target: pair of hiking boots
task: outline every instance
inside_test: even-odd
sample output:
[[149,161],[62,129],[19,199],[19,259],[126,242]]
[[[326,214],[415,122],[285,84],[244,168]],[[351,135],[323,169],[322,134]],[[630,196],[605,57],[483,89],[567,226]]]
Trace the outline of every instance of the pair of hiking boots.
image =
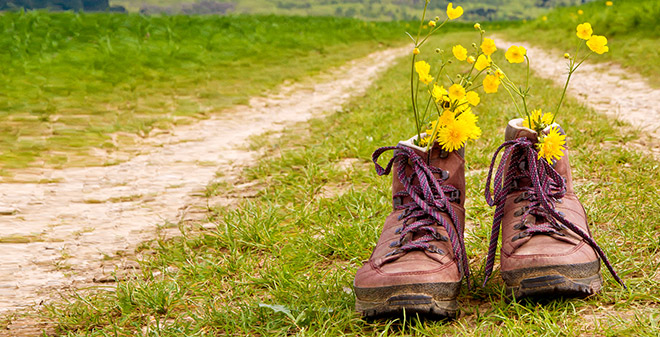
[[[402,312],[453,319],[458,313],[457,298],[463,278],[470,284],[470,276],[464,240],[465,216],[465,189],[464,160],[462,151],[445,152],[437,144],[427,153],[409,140],[392,147],[379,148],[372,156],[378,175],[393,173],[393,211],[386,219],[380,238],[369,260],[358,270],[354,280],[357,311],[368,317],[395,315]],[[505,141],[493,156],[485,193],[489,205],[496,206],[485,270],[485,283],[492,271],[500,233],[502,237],[500,260],[500,273],[506,285],[508,294],[516,298],[529,297],[587,296],[598,292],[602,286],[600,263],[601,258],[616,280],[620,281],[603,252],[594,241],[589,230],[585,210],[574,193],[568,152],[552,165],[539,157],[534,147],[538,141],[536,132],[522,126],[522,118],[510,121],[505,132]],[[379,156],[390,149],[394,151],[393,158],[384,169],[377,162]],[[498,168],[494,170],[496,157],[501,150],[503,155]],[[490,191],[491,180],[494,190]]]

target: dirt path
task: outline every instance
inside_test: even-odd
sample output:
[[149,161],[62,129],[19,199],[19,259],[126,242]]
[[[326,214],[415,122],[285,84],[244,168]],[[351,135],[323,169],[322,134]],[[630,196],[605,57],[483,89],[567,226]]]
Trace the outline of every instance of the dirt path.
[[0,183],[0,262],[0,312],[38,304],[56,290],[88,284],[108,277],[115,269],[122,252],[131,252],[140,243],[155,237],[157,226],[169,223],[175,224],[189,216],[187,206],[195,203],[196,194],[216,178],[216,172],[228,174],[249,163],[254,153],[242,149],[246,144],[245,139],[269,131],[281,131],[289,125],[339,108],[352,96],[362,94],[379,73],[391,65],[396,58],[406,54],[407,47],[380,51],[345,65],[304,85],[300,84],[284,87],[276,96],[252,99],[249,107],[239,108],[189,127],[178,128],[170,134],[150,139],[153,144],[145,153],[117,166],[43,170],[14,177],[27,181],[49,180],[57,183]]
[[[634,145],[653,154],[656,158],[660,158],[660,90],[651,88],[641,76],[627,72],[617,65],[609,63],[604,64],[584,63],[571,79],[568,92],[589,107],[600,113],[614,117],[643,131],[645,135]],[[498,48],[504,51],[512,45],[522,45],[526,48],[531,60],[530,66],[537,75],[553,80],[558,87],[562,88],[565,84],[567,73],[566,61],[563,57],[563,51],[550,51],[531,46],[526,42],[507,41],[499,37],[494,38]]]

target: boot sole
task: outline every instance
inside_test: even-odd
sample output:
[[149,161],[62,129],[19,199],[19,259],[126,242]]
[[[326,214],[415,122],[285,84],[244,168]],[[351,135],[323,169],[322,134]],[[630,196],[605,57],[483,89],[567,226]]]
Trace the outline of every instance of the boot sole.
[[589,263],[529,268],[501,272],[503,278],[507,286],[507,292],[509,296],[519,299],[522,298],[544,298],[567,297],[586,297],[594,294],[600,291],[602,287],[602,278],[600,272],[600,261],[598,260]]
[[456,298],[460,290],[461,281],[453,283],[442,283],[416,284],[371,288],[361,288],[355,287],[356,301],[356,311],[366,318],[375,318],[387,316],[397,316],[415,314],[434,319],[453,319],[457,317],[458,311],[458,305]]

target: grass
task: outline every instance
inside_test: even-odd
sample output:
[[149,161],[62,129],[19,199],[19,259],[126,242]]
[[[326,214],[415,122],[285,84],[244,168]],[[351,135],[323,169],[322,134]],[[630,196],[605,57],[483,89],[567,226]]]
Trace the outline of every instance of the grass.
[[[98,291],[87,292],[48,307],[47,314],[57,325],[58,334],[73,336],[290,335],[319,336],[459,335],[474,336],[567,335],[656,336],[660,319],[660,243],[656,234],[660,227],[660,204],[657,199],[660,182],[658,163],[650,155],[631,150],[625,146],[640,136],[625,125],[595,113],[569,98],[559,119],[570,136],[571,158],[576,189],[588,212],[593,233],[629,287],[628,292],[617,285],[606,272],[603,293],[586,299],[558,299],[544,303],[503,301],[503,284],[496,273],[485,288],[464,289],[459,298],[462,315],[454,322],[435,322],[406,316],[395,320],[363,321],[354,311],[354,297],[351,286],[355,270],[367,259],[377,239],[384,219],[391,209],[390,177],[377,177],[370,162],[371,151],[409,137],[414,131],[407,95],[408,60],[404,60],[389,71],[364,95],[330,116],[301,124],[281,137],[258,143],[273,157],[265,156],[245,171],[240,184],[250,183],[264,188],[235,209],[212,207],[207,219],[218,224],[216,230],[184,229],[182,237],[151,243],[154,255],[142,261],[142,273],[137,279],[117,282],[116,292]],[[517,113],[503,92],[494,95],[484,95],[477,111],[484,136],[468,146],[466,158],[470,175],[467,179],[467,252],[477,285],[482,279],[492,212],[483,199],[485,177],[492,153],[503,140],[504,124]],[[530,105],[544,107],[556,101],[558,89],[548,80],[533,77],[530,82],[534,95]],[[475,33],[453,33],[448,40],[468,46]],[[231,194],[231,185],[214,185],[209,196]],[[524,66],[507,67],[509,76],[521,79]],[[505,64],[501,51],[494,59],[500,64]],[[446,51],[452,46],[435,40]]]
[[[660,52],[657,47],[660,43],[660,2],[649,0],[636,1],[628,0],[614,1],[614,6],[607,7],[604,1],[594,1],[578,7],[570,7],[558,8],[547,14],[545,21],[542,16],[516,29],[512,29],[507,32],[512,38],[523,39],[547,48],[561,48],[561,54],[565,51],[571,52],[575,50],[575,29],[578,24],[585,22],[590,22],[594,30],[594,34],[607,36],[610,52],[589,59],[593,62],[615,62],[634,72],[643,75],[654,88],[660,88]],[[578,14],[578,10],[582,10],[584,14]],[[540,34],[544,38],[538,38]]]
[[402,43],[405,22],[367,23],[354,19],[263,16],[147,16],[114,14],[56,13],[27,11],[0,13],[0,25],[4,33],[0,37],[0,65],[0,175],[11,175],[11,170],[29,167],[56,167],[117,164],[117,153],[131,149],[157,130],[202,119],[233,105],[246,103],[249,97],[263,94],[286,80],[294,81],[389,45]]

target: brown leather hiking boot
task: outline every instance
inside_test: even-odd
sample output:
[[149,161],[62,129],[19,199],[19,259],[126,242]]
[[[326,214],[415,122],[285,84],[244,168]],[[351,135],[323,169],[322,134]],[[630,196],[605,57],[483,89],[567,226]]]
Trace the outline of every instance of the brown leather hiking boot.
[[[505,143],[495,152],[488,177],[485,195],[489,205],[496,207],[486,266],[486,280],[492,271],[500,228],[502,233],[500,272],[510,294],[517,298],[553,296],[586,296],[598,292],[602,286],[600,271],[601,258],[617,281],[623,284],[612,268],[604,253],[592,238],[588,225],[586,214],[573,189],[569,157],[566,149],[560,160],[551,165],[544,159],[539,159],[535,145],[538,141],[536,132],[522,126],[522,119],[515,119],[509,122],[505,134]],[[494,192],[491,199],[490,188],[493,169],[498,152],[505,149],[493,183]]]
[[[368,317],[405,313],[416,313],[442,318],[454,318],[458,310],[456,300],[463,276],[468,277],[468,267],[463,238],[465,212],[463,207],[465,195],[464,158],[458,151],[447,153],[435,144],[429,157],[423,149],[413,145],[411,139],[394,147],[381,148],[374,152],[373,159],[378,175],[386,175],[393,170],[393,210],[386,220],[379,240],[371,256],[357,272],[354,281],[357,311]],[[394,155],[384,170],[377,162],[378,157],[387,150],[394,150]]]

